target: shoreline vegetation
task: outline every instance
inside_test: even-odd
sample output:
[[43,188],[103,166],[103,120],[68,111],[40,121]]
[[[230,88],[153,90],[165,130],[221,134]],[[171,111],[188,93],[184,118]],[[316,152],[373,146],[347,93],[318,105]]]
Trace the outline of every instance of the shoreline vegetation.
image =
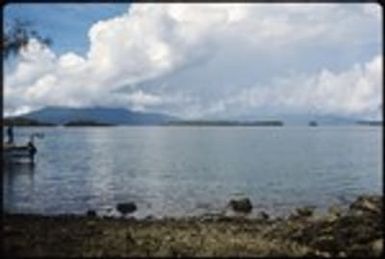
[[48,216],[25,214],[3,214],[3,252],[5,256],[91,256],[95,257],[116,256],[231,256],[304,256],[336,257],[359,256],[380,256],[383,252],[383,196],[373,195],[364,195],[359,197],[346,208],[331,207],[326,215],[315,215],[312,208],[299,208],[285,218],[272,218],[265,214],[260,217],[251,219],[240,216],[221,216],[215,215],[179,218],[147,219],[99,217],[94,212],[83,215],[73,215]]
[[269,121],[232,121],[222,120],[218,121],[212,120],[181,120],[179,121],[171,121],[167,123],[163,124],[166,126],[282,126],[285,124],[281,121],[277,121],[275,120]]
[[46,126],[58,126],[55,124],[51,123],[47,123],[39,121],[26,118],[22,117],[17,117],[15,118],[3,118],[3,125],[6,126],[12,125],[13,126],[27,127],[32,126],[30,127],[37,126],[35,127]]

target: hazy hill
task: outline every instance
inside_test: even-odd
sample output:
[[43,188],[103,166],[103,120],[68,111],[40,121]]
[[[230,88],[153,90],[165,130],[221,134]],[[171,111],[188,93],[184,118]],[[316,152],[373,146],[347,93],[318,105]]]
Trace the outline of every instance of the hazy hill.
[[136,112],[121,108],[106,108],[102,107],[84,108],[51,107],[47,107],[40,110],[21,115],[23,116],[21,117],[46,123],[50,123],[63,125],[75,121],[91,121],[97,123],[120,125],[151,125],[162,124],[171,121],[177,120],[177,118],[163,114],[153,113]]

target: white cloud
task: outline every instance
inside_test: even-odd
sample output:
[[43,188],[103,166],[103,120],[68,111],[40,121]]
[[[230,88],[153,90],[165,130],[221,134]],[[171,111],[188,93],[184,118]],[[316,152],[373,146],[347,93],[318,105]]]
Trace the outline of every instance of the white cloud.
[[29,84],[45,74],[50,72],[54,69],[56,61],[56,57],[54,53],[50,50],[41,46],[36,40],[31,40],[25,49],[21,49],[20,54],[20,61],[17,68],[12,75],[5,75],[5,80],[6,86],[19,87],[25,87]]
[[[21,53],[21,58],[15,70],[5,75],[4,89],[5,113],[13,113],[50,105],[63,105],[80,106],[99,105],[120,106],[142,110],[151,109],[189,116],[226,113],[237,111],[241,113],[255,107],[270,106],[276,109],[313,109],[325,112],[350,114],[366,112],[375,107],[381,94],[380,61],[383,56],[377,56],[380,48],[374,50],[375,60],[363,65],[369,57],[362,57],[368,43],[379,47],[381,43],[380,26],[380,6],[370,4],[356,5],[342,4],[233,4],[135,4],[123,15],[95,23],[88,32],[90,43],[89,51],[84,57],[71,52],[58,56],[32,39]],[[342,56],[334,59],[332,52]],[[358,65],[352,67],[352,61]],[[259,86],[250,88],[250,84]],[[296,76],[286,76],[291,73]]]
[[298,113],[319,114],[335,114],[351,116],[372,114],[379,117],[380,113],[380,105],[382,101],[382,56],[377,56],[372,60],[364,64],[355,64],[348,70],[338,73],[331,72],[325,69],[316,74],[310,75],[293,75],[289,77],[276,79],[273,85],[263,86],[256,86],[243,89],[239,94],[226,98],[215,103],[205,110],[207,115],[228,110],[257,110],[262,107],[268,108],[272,111],[284,114],[288,112]]

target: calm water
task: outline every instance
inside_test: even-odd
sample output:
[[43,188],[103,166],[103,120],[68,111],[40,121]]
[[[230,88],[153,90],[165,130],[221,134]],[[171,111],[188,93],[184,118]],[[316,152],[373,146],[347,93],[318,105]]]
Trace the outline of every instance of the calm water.
[[80,128],[16,128],[15,136],[18,143],[24,143],[31,132],[43,132],[45,137],[36,141],[38,152],[35,167],[22,164],[4,168],[3,181],[3,205],[6,211],[50,214],[69,213],[84,213],[89,209],[95,209],[101,214],[115,214],[113,209],[118,202],[135,201],[139,208],[132,216],[141,217],[152,215],[156,217],[192,215],[221,211],[230,199],[242,195],[249,197],[255,206],[254,214],[261,209],[276,214],[284,214],[298,206],[314,205],[321,211],[332,204],[345,204],[361,193],[382,193],[382,129],[378,127],[353,127],[189,127],[130,127]]

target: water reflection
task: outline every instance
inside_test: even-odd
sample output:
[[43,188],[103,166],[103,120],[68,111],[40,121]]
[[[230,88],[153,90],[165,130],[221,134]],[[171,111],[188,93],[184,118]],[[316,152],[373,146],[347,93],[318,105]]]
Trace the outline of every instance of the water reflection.
[[34,171],[35,165],[34,163],[18,162],[14,162],[10,163],[4,163],[3,168],[5,171],[11,173],[11,172],[22,173],[33,173]]
[[[5,211],[9,210],[12,211],[19,211],[31,205],[31,199],[33,199],[34,185],[34,181],[35,165],[30,163],[5,163],[3,167],[4,206]],[[21,199],[25,201],[25,205],[19,202]]]
[[[139,209],[131,215],[138,217],[150,215],[157,217],[187,215],[222,210],[235,192],[241,192],[252,200],[257,214],[260,207],[267,212],[285,212],[291,208],[309,204],[323,209],[332,202],[341,202],[340,198],[353,200],[358,193],[377,192],[382,191],[381,130],[364,131],[360,128],[329,129],[325,127],[313,128],[243,128],[145,127],[111,127],[105,128],[54,128],[40,129],[46,136],[44,140],[37,142],[39,151],[35,167],[29,164],[11,164],[4,168],[3,181],[4,208],[11,212],[55,214],[64,213],[76,213],[83,214],[89,209],[94,209],[98,212],[114,208],[117,203],[134,201]],[[32,129],[22,128],[19,133],[27,136]]]

